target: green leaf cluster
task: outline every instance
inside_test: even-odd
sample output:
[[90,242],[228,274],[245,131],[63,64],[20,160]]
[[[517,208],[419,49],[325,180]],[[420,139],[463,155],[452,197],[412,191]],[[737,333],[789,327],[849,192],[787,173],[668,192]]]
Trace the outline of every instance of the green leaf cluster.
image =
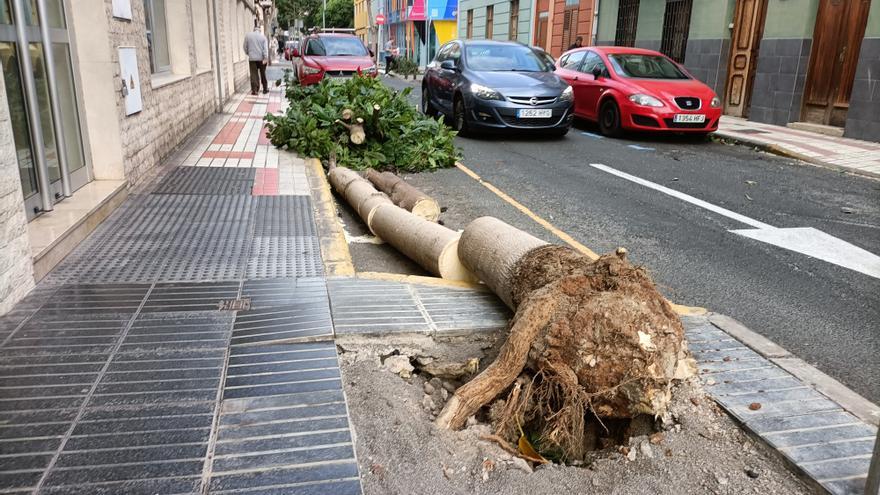
[[[343,80],[324,79],[320,84],[302,87],[294,81],[287,81],[286,96],[290,104],[284,115],[266,115],[269,138],[275,146],[292,150],[305,157],[314,157],[326,160],[334,154],[339,165],[358,170],[369,168],[414,172],[434,170],[453,166],[459,157],[454,144],[455,133],[440,120],[423,115],[406,99],[412,88],[397,92],[384,85],[377,78],[359,76]],[[351,109],[354,115],[353,121],[358,117],[364,120],[366,139],[360,146],[350,142],[348,129],[334,121],[340,119],[344,109]],[[373,105],[379,105],[380,111],[374,112]]]

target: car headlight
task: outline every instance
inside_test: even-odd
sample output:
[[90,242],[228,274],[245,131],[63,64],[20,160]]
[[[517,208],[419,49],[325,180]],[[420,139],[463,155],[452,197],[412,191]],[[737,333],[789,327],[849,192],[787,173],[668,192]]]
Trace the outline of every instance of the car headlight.
[[710,102],[710,106],[713,108],[719,108],[721,105],[721,101],[719,97],[718,96],[714,96]]
[[560,101],[572,101],[573,99],[573,90],[571,86],[568,86],[562,93],[559,98]]
[[470,87],[473,94],[482,99],[489,100],[503,100],[502,95],[498,91],[476,83],[472,83]]
[[377,69],[376,66],[371,66],[364,69],[362,69],[362,73],[370,75],[375,74],[377,73]]
[[323,71],[319,68],[306,65],[303,65],[303,70],[304,74],[308,75],[312,75],[321,73]]
[[652,96],[643,94],[634,94],[629,96],[629,100],[634,103],[641,106],[656,107],[662,107],[663,103],[658,99]]

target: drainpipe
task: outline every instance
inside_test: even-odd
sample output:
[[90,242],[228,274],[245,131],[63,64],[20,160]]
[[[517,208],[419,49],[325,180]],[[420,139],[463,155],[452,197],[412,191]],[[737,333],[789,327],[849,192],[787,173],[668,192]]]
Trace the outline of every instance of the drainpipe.
[[216,77],[216,81],[218,94],[217,105],[217,112],[222,111],[225,93],[225,90],[223,80],[223,75],[221,69],[219,30],[218,18],[216,0],[211,0],[211,4],[213,21],[213,41],[215,68],[214,72]]
[[45,4],[45,0],[38,0],[36,4],[39,17],[41,21],[40,26],[41,36],[43,40],[43,51],[50,97],[50,104],[53,116],[53,124],[61,178],[62,192],[64,197],[72,196],[69,171],[63,125],[61,121],[61,109],[59,101],[57,81],[51,40],[49,33]]
[[48,176],[48,167],[44,147],[44,138],[40,122],[35,82],[33,78],[34,73],[29,51],[29,45],[26,34],[26,22],[22,0],[13,0],[12,2],[16,30],[19,61],[27,103],[26,107],[31,125],[29,126],[35,161],[35,169],[41,202],[41,211],[46,212],[53,210],[54,201],[50,193],[50,182]]

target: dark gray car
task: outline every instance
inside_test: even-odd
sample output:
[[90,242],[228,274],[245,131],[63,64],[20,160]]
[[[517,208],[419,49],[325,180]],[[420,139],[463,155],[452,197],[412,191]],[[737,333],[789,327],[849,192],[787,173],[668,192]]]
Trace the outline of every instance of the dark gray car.
[[573,116],[573,94],[570,86],[553,72],[554,68],[527,46],[514,42],[463,40],[454,40],[442,46],[425,72],[422,88],[422,111],[428,115],[444,114],[455,129],[464,134],[472,130],[494,130],[517,129],[538,130],[562,136],[570,129]]

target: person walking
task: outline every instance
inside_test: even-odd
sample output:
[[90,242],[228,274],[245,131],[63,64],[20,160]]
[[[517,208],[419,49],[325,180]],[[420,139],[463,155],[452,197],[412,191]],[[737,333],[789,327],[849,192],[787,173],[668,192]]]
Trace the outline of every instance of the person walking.
[[261,31],[260,26],[257,24],[252,32],[247,33],[244,38],[243,49],[249,60],[251,94],[256,95],[262,83],[263,94],[268,94],[268,84],[266,76],[266,67],[269,61],[269,50],[268,41]]
[[385,74],[387,75],[394,61],[394,52],[395,48],[394,43],[394,38],[390,36],[388,40],[385,44],[385,63],[386,61],[385,70]]

